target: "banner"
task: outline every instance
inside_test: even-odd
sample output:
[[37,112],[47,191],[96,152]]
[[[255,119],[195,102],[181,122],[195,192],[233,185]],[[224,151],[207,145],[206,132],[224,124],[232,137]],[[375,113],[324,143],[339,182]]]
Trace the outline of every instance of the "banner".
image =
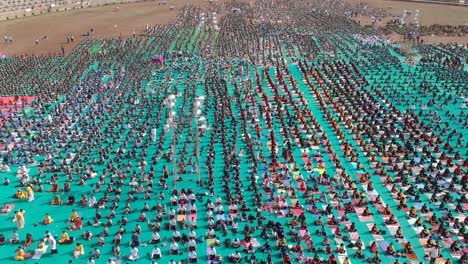
[[152,57],[151,62],[156,63],[161,63],[161,65],[164,61],[164,57],[155,57],[157,58],[153,58]]

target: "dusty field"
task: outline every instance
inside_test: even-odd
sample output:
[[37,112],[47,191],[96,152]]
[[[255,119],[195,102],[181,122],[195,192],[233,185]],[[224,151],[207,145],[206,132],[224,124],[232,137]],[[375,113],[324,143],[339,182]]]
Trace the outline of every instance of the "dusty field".
[[[81,36],[93,27],[95,33],[93,37],[105,38],[123,36],[121,37],[131,36],[134,29],[137,34],[144,30],[147,24],[151,25],[165,23],[174,18],[178,9],[187,4],[201,5],[205,6],[209,5],[209,0],[169,0],[167,5],[158,5],[158,1],[154,1],[89,8],[48,14],[0,22],[0,51],[9,56],[23,54],[37,54],[60,53],[62,45],[68,52],[85,37]],[[370,6],[383,8],[392,14],[400,15],[404,9],[419,9],[421,14],[421,24],[439,23],[444,24],[463,24],[468,23],[468,8],[443,5],[414,3],[386,0],[347,0],[355,3],[362,2],[367,2]],[[468,42],[468,38],[445,38],[435,37],[425,39],[432,42]],[[4,35],[13,36],[13,44],[4,44]],[[76,38],[74,43],[66,44],[66,35],[72,35]],[[176,6],[173,12],[169,10],[172,5]],[[368,19],[362,19],[362,23],[368,23]],[[39,45],[35,44],[35,40],[39,40]],[[113,25],[117,25],[116,30]]]
[[[9,56],[23,54],[35,54],[60,53],[62,45],[68,52],[76,44],[86,37],[80,36],[93,28],[95,33],[93,37],[104,38],[123,36],[123,37],[132,35],[134,29],[137,34],[144,30],[147,24],[152,25],[166,23],[175,18],[178,9],[187,4],[202,5],[209,5],[209,0],[169,0],[167,5],[158,5],[158,1],[152,2],[145,2],[89,8],[55,13],[0,22],[0,51]],[[4,44],[4,35],[13,36],[13,44]],[[72,35],[76,38],[73,44],[67,44],[66,35]],[[175,6],[174,10],[170,11],[171,5]],[[36,47],[35,41],[39,39],[39,43]],[[118,25],[115,30],[114,25]],[[43,39],[45,35],[48,39]]]
[[382,8],[391,14],[399,16],[403,14],[403,10],[408,9],[414,10],[419,9],[420,11],[420,24],[435,24],[433,23],[454,25],[467,24],[468,22],[468,7],[457,6],[436,4],[410,2],[386,0],[347,0],[348,2],[355,3],[365,3],[372,7]]

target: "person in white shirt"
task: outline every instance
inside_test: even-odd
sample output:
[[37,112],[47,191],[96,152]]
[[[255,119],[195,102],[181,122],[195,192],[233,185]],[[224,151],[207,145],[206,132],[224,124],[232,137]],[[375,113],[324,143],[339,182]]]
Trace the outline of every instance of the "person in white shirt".
[[139,259],[139,252],[137,248],[133,246],[132,247],[130,253],[130,257],[129,255],[128,259],[134,261]]
[[120,244],[122,239],[122,237],[120,233],[121,232],[117,232],[114,238],[114,243],[116,244]]
[[169,213],[169,217],[170,219],[174,219],[176,214],[176,212],[175,211],[172,207]]
[[51,254],[58,254],[56,245],[57,243],[53,236],[48,232],[46,233],[45,242],[46,240],[49,244],[51,250]]
[[160,242],[160,236],[158,232],[154,231],[151,238],[150,243],[150,244],[154,244]]
[[173,254],[179,254],[179,247],[177,243],[175,242],[177,241],[173,241],[170,245],[170,253]]
[[189,261],[190,263],[194,263],[198,262],[196,251],[189,251]]
[[432,264],[436,263],[436,261],[440,254],[440,247],[441,246],[437,245],[436,246],[431,248],[430,255],[430,264]]
[[197,222],[195,218],[196,217],[193,217],[189,220],[189,224],[190,228],[196,228],[197,226]]
[[19,243],[19,236],[17,232],[15,231],[13,231],[12,237],[10,239],[10,243],[13,244]]
[[196,239],[196,235],[197,236],[195,231],[192,229],[191,230],[188,235],[188,238],[191,239]]
[[210,208],[210,210],[208,210],[207,215],[208,220],[209,219],[213,217],[213,212]]
[[100,250],[97,248],[96,247],[93,253],[94,257],[95,258],[99,258],[101,253],[100,254]]
[[229,258],[230,261],[235,263],[239,263],[241,260],[241,255],[237,250],[235,253],[230,255]]
[[190,238],[188,242],[188,250],[191,251],[195,251],[196,249],[196,240],[194,238]]
[[181,237],[181,235],[179,231],[178,230],[174,230],[172,236],[172,237],[174,241],[179,242]]
[[95,264],[95,262],[93,258],[91,257],[90,257],[87,262],[87,264]]
[[177,225],[177,223],[175,219],[176,218],[172,218],[169,223],[170,223],[170,228],[171,230],[175,230]]
[[178,205],[177,204],[177,200],[178,200],[176,195],[173,195],[170,200],[172,206]]
[[158,259],[162,257],[161,250],[160,251],[159,247],[155,246],[152,252],[151,257],[153,259]]
[[207,249],[208,257],[209,260],[215,260],[216,258],[216,250],[212,245],[211,247]]
[[215,233],[214,229],[210,228],[210,229],[207,233],[207,237],[210,239],[215,237]]

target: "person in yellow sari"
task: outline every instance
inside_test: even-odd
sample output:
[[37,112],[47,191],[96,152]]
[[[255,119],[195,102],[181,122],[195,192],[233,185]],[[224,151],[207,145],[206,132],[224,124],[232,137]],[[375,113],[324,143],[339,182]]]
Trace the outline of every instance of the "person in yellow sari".
[[32,185],[28,185],[26,189],[27,196],[28,198],[28,202],[32,202],[34,199],[34,191]]
[[72,210],[71,216],[69,220],[70,222],[74,222],[79,216],[77,212],[74,210]]
[[82,244],[81,243],[77,243],[73,254],[74,256],[74,258],[78,258],[80,255],[84,255],[84,248]]
[[63,203],[63,202],[60,197],[59,195],[55,195],[52,201],[51,200],[51,205],[62,205]]
[[25,253],[23,248],[19,247],[18,247],[16,251],[16,254],[15,259],[19,261],[21,261],[25,259]]
[[70,240],[68,235],[66,231],[63,231],[61,235],[61,237],[59,241],[59,244],[65,244],[69,243]]
[[24,216],[25,211],[24,210],[20,210],[15,212],[15,216],[13,221],[16,222],[17,222],[17,229],[20,230],[24,228],[25,221]]
[[18,189],[16,195],[15,193],[15,198],[19,199],[23,199],[27,197],[27,196],[26,192],[22,191],[24,190]]
[[50,215],[46,214],[44,218],[43,223],[44,225],[48,225],[52,223],[53,221],[53,220]]

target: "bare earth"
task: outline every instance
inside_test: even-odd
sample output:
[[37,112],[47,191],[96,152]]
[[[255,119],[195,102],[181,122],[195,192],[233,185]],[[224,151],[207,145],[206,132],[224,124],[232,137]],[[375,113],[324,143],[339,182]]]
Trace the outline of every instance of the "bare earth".
[[[105,6],[60,12],[0,22],[0,51],[9,56],[24,54],[33,54],[38,55],[52,53],[60,53],[62,45],[66,51],[70,51],[78,43],[86,37],[81,36],[93,28],[95,33],[92,37],[105,38],[131,36],[134,29],[137,35],[144,30],[147,24],[152,25],[166,23],[175,18],[178,9],[187,4],[202,6],[209,6],[209,0],[169,0],[167,5],[160,5],[155,1]],[[463,24],[468,23],[468,8],[454,6],[431,4],[411,3],[399,1],[381,0],[347,0],[353,3],[366,2],[369,6],[383,8],[392,14],[401,15],[404,9],[420,10],[421,24],[427,24],[437,23],[442,24]],[[468,37],[459,38],[429,37],[424,40],[430,42],[461,42],[468,43]],[[13,36],[13,44],[5,44],[3,40],[4,35]],[[74,43],[66,44],[66,35],[72,35],[76,38]],[[362,23],[368,23],[368,19],[362,19]],[[174,10],[170,11],[171,5],[175,6]],[[39,45],[35,44],[35,40],[39,40]],[[113,25],[117,25],[116,30]],[[396,41],[399,36],[395,36]]]
[[[455,25],[463,25],[468,24],[468,7],[436,4],[399,1],[385,0],[346,0],[349,2],[357,4],[358,3],[364,3],[371,7],[383,9],[391,15],[400,16],[402,15],[404,10],[410,10],[413,14],[419,9],[419,20],[422,25],[438,24]],[[458,37],[432,36],[424,37],[424,41],[430,43],[464,43],[464,44],[468,43],[468,36]],[[363,25],[372,23],[372,19],[368,17],[359,17],[356,19],[362,23]],[[399,42],[403,42],[403,37],[398,34],[393,34],[389,37],[394,41]],[[383,26],[393,17],[387,17],[378,22],[375,26]]]
[[[209,5],[209,0],[169,0],[166,5],[158,5],[158,2],[143,2],[90,8],[46,14],[38,16],[0,22],[0,51],[9,56],[24,54],[34,54],[36,55],[61,52],[61,45],[67,51],[72,50],[74,46],[82,40],[89,37],[80,36],[93,29],[95,34],[91,37],[106,38],[131,36],[134,29],[137,35],[145,29],[147,24],[152,25],[166,23],[175,18],[178,10],[186,4],[200,5]],[[13,36],[13,44],[4,44],[4,35]],[[67,44],[66,35],[72,35],[76,38],[73,44]],[[174,10],[170,12],[170,6],[175,6]],[[36,40],[39,40],[39,45],[34,44]],[[118,26],[114,30],[114,25]],[[43,38],[47,35],[47,39]]]
[[418,8],[420,12],[420,22],[425,25],[437,23],[438,24],[461,25],[468,23],[468,7],[448,5],[424,3],[407,2],[403,1],[381,0],[345,0],[352,3],[365,3],[372,7],[384,9],[389,13],[395,15],[402,15],[404,9],[416,11]]

